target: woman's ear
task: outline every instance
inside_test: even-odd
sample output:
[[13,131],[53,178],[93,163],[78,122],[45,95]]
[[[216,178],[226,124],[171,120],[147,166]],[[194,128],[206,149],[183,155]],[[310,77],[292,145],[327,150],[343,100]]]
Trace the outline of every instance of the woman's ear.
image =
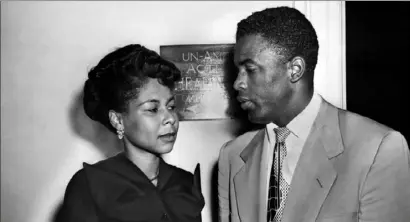
[[300,80],[305,72],[305,61],[302,57],[298,56],[296,56],[289,62],[291,74],[290,76],[291,82],[294,83]]
[[123,121],[122,119],[122,115],[116,111],[110,110],[108,114],[109,115],[109,119],[112,126],[118,131],[123,131],[124,129]]

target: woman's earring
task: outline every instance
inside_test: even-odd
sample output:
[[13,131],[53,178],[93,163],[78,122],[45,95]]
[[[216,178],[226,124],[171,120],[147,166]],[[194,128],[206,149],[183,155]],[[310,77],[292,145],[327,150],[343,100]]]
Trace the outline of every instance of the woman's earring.
[[123,138],[124,131],[122,127],[119,128],[121,129],[117,129],[117,135],[120,140]]

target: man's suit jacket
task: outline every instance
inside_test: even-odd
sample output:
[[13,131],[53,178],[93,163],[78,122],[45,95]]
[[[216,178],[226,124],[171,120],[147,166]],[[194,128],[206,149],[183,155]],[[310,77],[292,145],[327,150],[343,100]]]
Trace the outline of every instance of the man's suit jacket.
[[[283,215],[282,222],[305,222],[316,221],[349,222],[353,221],[402,222],[410,222],[410,159],[408,146],[403,136],[398,132],[367,118],[335,107],[322,99],[320,109],[303,149],[293,176]],[[266,187],[268,170],[266,152],[263,148],[265,129],[246,133],[233,140],[226,143],[221,149],[218,164],[218,190],[220,214],[220,221],[243,222],[265,222],[267,217],[267,192]]]

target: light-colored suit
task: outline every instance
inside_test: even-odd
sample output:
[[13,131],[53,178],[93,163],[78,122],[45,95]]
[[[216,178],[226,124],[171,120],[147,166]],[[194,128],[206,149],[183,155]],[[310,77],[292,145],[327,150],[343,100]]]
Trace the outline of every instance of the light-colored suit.
[[[410,158],[408,146],[403,136],[398,132],[365,117],[337,108],[323,100],[318,114],[303,149],[293,176],[284,211],[282,222],[306,222],[315,221],[350,222],[354,221],[369,222],[410,222]],[[220,214],[220,222],[266,222],[267,173],[266,162],[266,151],[263,147],[265,129],[246,133],[233,140],[226,143],[221,149],[218,164],[218,190]]]

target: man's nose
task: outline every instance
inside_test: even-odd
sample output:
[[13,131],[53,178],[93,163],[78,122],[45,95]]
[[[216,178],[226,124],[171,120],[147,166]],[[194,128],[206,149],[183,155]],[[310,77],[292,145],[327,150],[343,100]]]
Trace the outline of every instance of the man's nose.
[[239,72],[237,77],[235,81],[233,86],[235,90],[240,91],[246,89],[245,76],[243,73]]

